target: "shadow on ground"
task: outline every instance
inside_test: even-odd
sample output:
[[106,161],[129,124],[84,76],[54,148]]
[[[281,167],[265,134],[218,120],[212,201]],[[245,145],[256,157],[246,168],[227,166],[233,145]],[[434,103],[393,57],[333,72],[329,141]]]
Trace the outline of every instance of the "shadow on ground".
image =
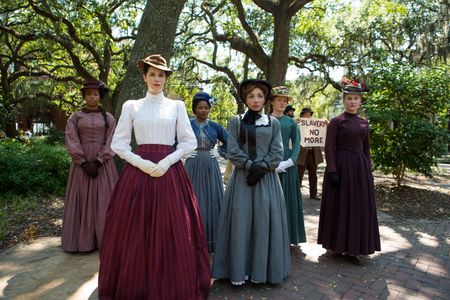
[[[249,283],[239,287],[234,287],[225,280],[217,280],[213,282],[209,299],[337,299],[341,298],[348,299],[450,299],[450,257],[450,220],[397,219],[383,213],[379,213],[380,232],[382,239],[382,251],[364,258],[364,267],[358,267],[326,255],[324,250],[316,242],[320,202],[304,197],[305,224],[307,231],[307,243],[301,244],[302,253],[292,253],[292,273],[281,285],[255,284]],[[97,299],[98,252],[86,254],[66,254],[59,249],[60,240],[58,236],[53,238],[41,238],[28,245],[19,245],[0,254],[0,298],[13,299],[43,299],[47,300],[76,299]],[[309,192],[304,187],[303,196]]]

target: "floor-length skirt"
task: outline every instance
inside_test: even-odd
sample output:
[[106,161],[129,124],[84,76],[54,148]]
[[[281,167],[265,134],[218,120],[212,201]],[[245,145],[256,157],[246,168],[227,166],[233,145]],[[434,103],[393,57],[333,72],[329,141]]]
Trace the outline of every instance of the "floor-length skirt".
[[[198,207],[191,185],[181,160],[170,167],[166,174],[160,177],[152,177],[128,164],[118,182],[109,206],[100,255],[99,288],[99,299],[185,299],[189,300],[206,299],[210,285],[210,273],[206,241]],[[156,163],[174,150],[171,146],[160,145],[139,145],[135,153]]]
[[299,243],[303,243],[306,242],[306,238],[304,221],[303,208],[302,198],[299,181],[297,167],[296,165],[295,165],[287,169],[285,173],[279,173],[280,180],[284,194],[286,204],[287,220],[288,227],[289,233],[289,237],[290,243],[295,245]]
[[[105,161],[102,166],[98,168],[98,177],[92,178],[83,170],[81,166],[72,162],[70,168],[67,187],[64,202],[64,211],[61,247],[64,251],[71,252],[87,252],[92,251],[100,247],[105,220],[106,213],[111,196],[118,178],[117,171],[113,159]],[[94,160],[102,144],[93,144],[83,144],[83,148],[86,154],[87,160]]]
[[220,213],[216,248],[213,265],[213,278],[228,278],[232,281],[243,281],[247,278],[253,281],[262,283],[266,282],[280,284],[290,271],[290,264],[289,241],[286,216],[286,208],[282,188],[277,174],[273,171],[265,175],[256,186],[248,186],[246,182],[248,171],[235,167],[226,189]]
[[223,197],[223,186],[221,174],[217,159],[211,157],[209,151],[197,151],[197,157],[186,159],[185,167],[193,186],[205,229],[209,252],[214,252],[216,240],[216,236],[220,207]]
[[374,186],[370,165],[362,151],[358,152],[342,149],[337,149],[337,167],[340,179],[340,185],[336,188],[331,185],[328,179],[328,172],[325,173],[319,222],[318,243],[322,245],[325,249],[329,249],[336,253],[347,253],[351,255],[367,255],[381,250],[376,208]]

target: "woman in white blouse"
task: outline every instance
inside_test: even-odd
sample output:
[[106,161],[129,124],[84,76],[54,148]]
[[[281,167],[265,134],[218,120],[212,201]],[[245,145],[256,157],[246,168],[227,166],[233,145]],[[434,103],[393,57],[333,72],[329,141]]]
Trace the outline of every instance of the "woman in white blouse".
[[[138,61],[138,66],[148,87],[147,96],[138,100],[129,100],[124,103],[111,146],[112,150],[128,162],[117,184],[108,209],[100,254],[99,289],[99,299],[206,299],[210,285],[210,274],[206,241],[200,215],[191,184],[180,159],[188,156],[198,145],[191,127],[184,103],[166,98],[162,92],[167,78],[172,72],[167,66],[164,58],[156,53]],[[133,128],[138,146],[134,153],[130,148],[131,134]]]

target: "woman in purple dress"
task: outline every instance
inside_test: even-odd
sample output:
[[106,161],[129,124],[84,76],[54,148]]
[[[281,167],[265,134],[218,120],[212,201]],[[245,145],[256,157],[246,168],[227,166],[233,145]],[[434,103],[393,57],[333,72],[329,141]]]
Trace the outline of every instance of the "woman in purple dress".
[[323,190],[319,224],[318,243],[335,255],[343,258],[357,265],[363,264],[358,255],[368,255],[380,250],[380,241],[375,199],[373,176],[371,171],[368,122],[357,115],[362,99],[363,87],[356,81],[345,80],[343,90],[343,102],[345,109],[344,113],[332,119],[328,125],[325,146],[325,154],[327,164],[324,177]]
[[[172,72],[166,65],[165,59],[159,55],[151,55],[138,61],[139,68],[143,73],[143,78],[147,85],[148,91],[145,97],[137,100],[128,100],[123,105],[121,114],[112,143],[112,149],[122,158],[128,162],[117,184],[108,209],[100,256],[99,285],[98,289],[99,299],[172,299],[195,300],[206,299],[210,285],[210,271],[206,240],[199,210],[192,186],[180,158],[187,157],[197,146],[197,141],[191,127],[184,103],[166,98],[162,92],[167,78]],[[130,145],[133,130],[138,146],[133,153]],[[176,137],[177,147],[173,147]]]
[[64,212],[61,249],[68,252],[88,252],[99,248],[105,221],[106,210],[118,176],[113,158],[114,154],[110,146],[115,127],[115,119],[111,114],[104,111],[99,105],[100,99],[106,95],[108,89],[102,81],[86,81],[81,90],[85,103],[85,107],[71,115],[67,122],[65,133],[65,142],[66,148],[72,158],[64,204]]

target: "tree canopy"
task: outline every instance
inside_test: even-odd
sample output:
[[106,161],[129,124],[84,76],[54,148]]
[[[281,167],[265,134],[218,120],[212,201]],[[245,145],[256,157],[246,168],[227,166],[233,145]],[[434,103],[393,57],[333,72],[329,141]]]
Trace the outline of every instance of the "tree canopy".
[[[444,119],[449,110],[449,88],[441,78],[448,78],[448,61],[450,53],[449,2],[441,0],[291,0],[281,1],[259,0],[170,0],[129,1],[5,0],[0,3],[0,77],[0,129],[5,130],[14,126],[16,115],[30,102],[56,105],[70,112],[82,106],[79,88],[83,80],[100,79],[109,85],[112,92],[102,105],[109,111],[120,111],[120,105],[125,99],[138,97],[145,89],[134,65],[137,58],[157,51],[170,59],[170,64],[176,71],[167,84],[166,91],[170,96],[186,101],[188,108],[195,91],[206,90],[218,99],[211,115],[223,124],[235,113],[244,111],[244,105],[239,101],[236,89],[240,81],[246,78],[265,78],[273,85],[289,85],[296,106],[311,106],[319,117],[331,117],[341,110],[339,80],[342,75],[361,77],[371,88],[364,114],[373,121],[373,141],[386,142],[387,132],[394,130],[398,139],[403,124],[400,116],[413,120],[412,131],[402,130],[405,135],[430,125],[436,134],[434,139],[440,146],[446,143],[441,137]],[[375,165],[393,171],[397,166],[387,164],[392,158],[381,158],[379,151],[408,151],[408,147],[394,149],[374,146]],[[435,160],[422,162],[402,162],[405,167],[427,174]],[[411,113],[401,114],[404,102],[411,106]],[[435,157],[441,153],[437,145],[429,156]],[[433,98],[433,103],[422,103],[423,97]]]

